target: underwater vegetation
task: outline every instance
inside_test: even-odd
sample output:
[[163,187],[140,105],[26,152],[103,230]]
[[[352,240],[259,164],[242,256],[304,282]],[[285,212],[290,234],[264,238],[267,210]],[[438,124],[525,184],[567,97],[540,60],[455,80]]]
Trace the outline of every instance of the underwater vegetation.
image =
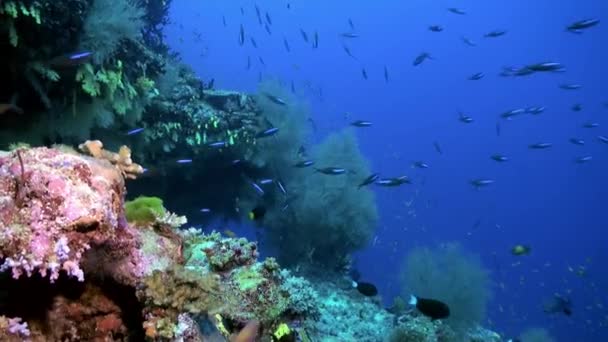
[[309,168],[298,170],[298,175],[290,179],[285,184],[289,192],[288,199],[288,208],[270,211],[266,216],[264,224],[268,229],[269,237],[278,248],[279,260],[288,264],[303,262],[322,265],[337,270],[349,264],[349,255],[369,242],[373,234],[373,229],[378,217],[374,194],[368,189],[359,189],[358,185],[361,179],[370,173],[368,162],[360,153],[353,130],[346,130],[331,134],[312,151],[311,155],[318,167],[334,167],[338,166],[347,170],[344,174],[334,175],[326,175]]
[[408,298],[412,295],[439,300],[448,305],[450,313],[445,323],[452,327],[457,333],[462,334],[472,327],[482,322],[486,314],[486,306],[491,295],[489,274],[477,258],[466,253],[458,244],[447,244],[433,249],[420,247],[412,249],[407,256],[403,268],[402,279],[404,291]]

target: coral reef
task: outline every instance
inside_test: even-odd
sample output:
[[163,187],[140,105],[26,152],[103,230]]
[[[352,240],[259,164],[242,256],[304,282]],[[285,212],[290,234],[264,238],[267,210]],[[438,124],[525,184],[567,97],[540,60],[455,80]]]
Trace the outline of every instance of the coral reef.
[[[224,238],[218,233],[204,235],[193,229],[182,231],[176,230],[185,220],[166,211],[147,224],[129,225],[124,214],[124,179],[120,170],[105,160],[47,148],[23,148],[3,154],[0,160],[0,192],[2,200],[0,227],[3,268],[12,270],[12,286],[5,286],[9,292],[18,292],[34,286],[45,289],[44,282],[55,281],[60,293],[51,287],[41,292],[47,299],[39,301],[52,303],[48,308],[42,307],[44,319],[27,311],[20,316],[33,335],[72,340],[102,338],[122,339],[132,337],[137,331],[151,339],[172,339],[184,335],[193,336],[198,334],[192,321],[194,315],[219,315],[222,322],[230,322],[229,334],[254,318],[270,332],[295,317],[304,318],[307,297],[298,292],[310,293],[309,284],[301,281],[296,285],[287,285],[287,276],[281,276],[279,265],[271,258],[257,263],[257,245],[246,240]],[[46,332],[41,327],[51,323],[56,329]],[[140,310],[128,316],[125,311],[139,306]],[[114,292],[123,293],[118,299]],[[6,328],[10,332],[18,328]]]

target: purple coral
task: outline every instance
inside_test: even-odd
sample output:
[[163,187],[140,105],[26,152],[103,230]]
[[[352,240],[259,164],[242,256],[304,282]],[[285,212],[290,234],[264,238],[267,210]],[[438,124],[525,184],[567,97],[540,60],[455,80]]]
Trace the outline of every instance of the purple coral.
[[21,318],[12,318],[10,319],[9,320],[9,326],[8,331],[13,334],[17,334],[23,336],[29,336],[30,334],[27,323],[25,322],[21,323]]

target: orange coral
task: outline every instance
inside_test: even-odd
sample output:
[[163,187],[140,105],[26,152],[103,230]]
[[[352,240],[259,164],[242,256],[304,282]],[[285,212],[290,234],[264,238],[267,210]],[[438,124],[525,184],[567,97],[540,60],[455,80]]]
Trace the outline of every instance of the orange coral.
[[126,146],[122,145],[117,153],[103,149],[103,143],[98,140],[89,140],[79,145],[79,149],[84,153],[86,153],[96,158],[106,160],[119,168],[125,178],[132,179],[136,179],[138,175],[143,174],[144,169],[141,165],[134,163],[131,158],[131,150]]

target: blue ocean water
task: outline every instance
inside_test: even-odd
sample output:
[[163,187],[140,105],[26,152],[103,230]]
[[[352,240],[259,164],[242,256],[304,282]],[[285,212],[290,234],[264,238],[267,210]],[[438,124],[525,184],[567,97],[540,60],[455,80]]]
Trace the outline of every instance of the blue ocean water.
[[[254,92],[260,77],[280,79],[288,89],[293,81],[297,95],[309,100],[319,139],[357,119],[372,120],[373,127],[357,130],[360,146],[375,171],[387,176],[408,175],[414,184],[393,189],[375,189],[381,218],[372,244],[356,255],[357,266],[365,279],[376,283],[387,306],[400,291],[399,276],[405,255],[411,248],[455,241],[479,256],[491,273],[494,296],[488,307],[487,327],[514,336],[531,325],[546,328],[559,341],[608,341],[607,276],[604,271],[607,254],[608,145],[597,140],[597,135],[608,136],[608,94],[606,90],[608,51],[605,45],[608,29],[604,22],[579,34],[565,31],[567,25],[586,18],[607,19],[608,1],[432,1],[267,1],[174,1],[172,23],[166,29],[167,41],[204,80],[214,79],[216,88]],[[567,71],[515,77],[499,77],[503,67],[555,61],[564,65]],[[574,315],[546,315],[541,303],[556,292],[572,298]],[[541,115],[521,115],[510,120],[500,118],[501,112],[533,106],[547,107]],[[258,24],[254,5],[272,17],[271,34]],[[529,244],[533,253],[523,257],[513,256],[510,251],[515,244]],[[319,35],[319,47],[314,49],[302,39],[300,30]],[[468,181],[479,178],[495,179],[495,184],[475,190]],[[527,145],[548,141],[554,146],[546,150],[531,150]],[[341,38],[340,33],[351,32],[349,17],[353,22],[358,38]],[[433,57],[414,67],[413,60],[424,51]],[[489,39],[483,35],[494,30],[507,30],[504,36]],[[238,43],[240,24],[246,29],[246,41],[243,47]],[[500,164],[489,157],[498,152],[511,159]],[[475,119],[470,125],[459,121],[459,111]],[[420,160],[430,165],[428,169],[412,168],[412,162]],[[581,84],[578,90],[561,90],[560,84]],[[446,8],[457,7],[466,10],[465,16],[451,13]],[[575,163],[577,157],[593,156],[589,163]],[[442,25],[443,32],[430,32],[429,25]],[[570,143],[570,138],[584,139],[584,147]],[[467,77],[482,71],[484,78],[474,81]],[[476,46],[464,44],[462,37],[472,40]],[[600,124],[595,128],[582,127],[589,122]],[[435,150],[434,141],[441,145],[442,155]],[[347,56],[343,47],[347,46],[355,58]],[[248,41],[251,36],[257,41],[257,49]],[[284,38],[289,42],[291,52],[285,50]],[[576,103],[581,105],[581,111],[571,110]],[[362,78],[362,69],[366,70],[369,79]],[[389,81],[385,81],[384,68],[388,70]],[[253,67],[246,70],[248,56]]]

